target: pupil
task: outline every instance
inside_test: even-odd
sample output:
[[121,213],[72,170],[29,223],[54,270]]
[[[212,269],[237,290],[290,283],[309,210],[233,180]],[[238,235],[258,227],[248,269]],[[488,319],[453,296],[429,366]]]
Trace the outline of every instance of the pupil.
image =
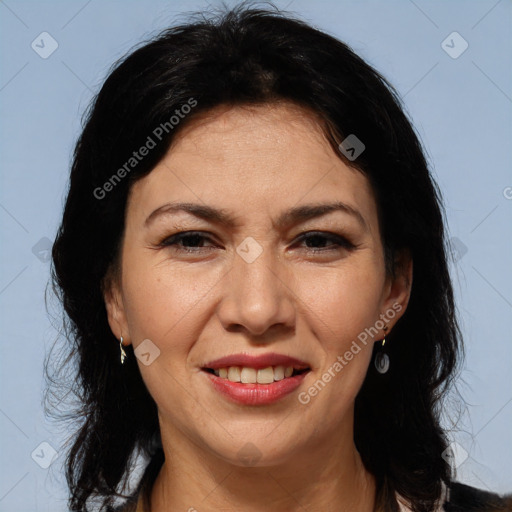
[[[314,247],[323,246],[325,246],[325,238],[319,235],[312,235],[308,240],[309,243],[313,242]],[[314,242],[318,242],[316,243],[314,243]]]
[[192,242],[185,245],[190,245],[196,247],[201,244],[201,236],[199,235],[188,235],[182,240],[187,241],[188,239],[188,241],[192,240]]

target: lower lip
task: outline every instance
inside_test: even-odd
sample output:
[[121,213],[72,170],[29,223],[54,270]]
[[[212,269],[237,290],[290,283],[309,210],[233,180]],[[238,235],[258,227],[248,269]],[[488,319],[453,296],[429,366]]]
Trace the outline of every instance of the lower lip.
[[203,371],[209,379],[215,389],[228,398],[238,403],[246,405],[264,405],[276,402],[292,392],[299,387],[308,372],[306,372],[274,382],[270,384],[247,384],[232,382],[227,379],[221,378],[206,371]]

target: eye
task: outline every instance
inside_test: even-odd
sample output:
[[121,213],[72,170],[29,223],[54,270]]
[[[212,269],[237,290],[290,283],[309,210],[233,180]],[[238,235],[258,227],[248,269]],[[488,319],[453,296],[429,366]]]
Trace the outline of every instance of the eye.
[[[308,232],[302,234],[299,238],[299,242],[305,242],[306,244],[310,244],[315,247],[307,249],[311,252],[321,252],[344,249],[349,250],[355,248],[355,245],[350,242],[347,238],[333,233],[323,232]],[[330,242],[329,246],[325,247],[325,242]]]
[[[343,249],[348,250],[354,249],[356,246],[343,236],[327,232],[309,232],[301,234],[298,240],[299,243],[304,243],[309,246],[306,250],[313,253],[317,253],[331,251],[335,251]],[[158,244],[161,247],[171,247],[175,250],[187,253],[197,253],[201,251],[213,249],[213,246],[204,246],[204,242],[213,242],[212,238],[207,236],[203,232],[188,231],[180,232],[168,237]]]
[[183,252],[190,253],[196,253],[206,248],[200,245],[206,240],[212,240],[200,232],[187,231],[178,233],[167,238],[160,243],[159,246],[164,247],[172,247]]

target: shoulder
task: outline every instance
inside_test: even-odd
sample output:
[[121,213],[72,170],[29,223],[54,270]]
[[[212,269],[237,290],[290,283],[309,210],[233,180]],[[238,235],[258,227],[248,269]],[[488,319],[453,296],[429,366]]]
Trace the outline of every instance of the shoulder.
[[503,512],[512,511],[512,494],[505,495],[501,496],[498,494],[469,486],[458,482],[453,482],[449,487],[447,494],[447,498],[443,506],[443,511],[448,512]]

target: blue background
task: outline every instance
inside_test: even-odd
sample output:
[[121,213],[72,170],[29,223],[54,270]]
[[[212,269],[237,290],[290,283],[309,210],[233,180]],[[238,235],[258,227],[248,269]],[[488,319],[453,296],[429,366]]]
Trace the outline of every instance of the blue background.
[[[456,386],[469,407],[461,412],[447,401],[444,421],[452,440],[470,455],[458,467],[458,479],[474,486],[500,492],[512,492],[512,320],[512,169],[512,4],[509,0],[473,1],[327,1],[276,1],[276,6],[290,10],[321,29],[344,40],[397,87],[424,144],[436,178],[444,194],[454,258],[452,268],[459,312],[467,349],[466,366]],[[67,497],[63,474],[64,442],[71,432],[47,420],[42,410],[43,358],[58,336],[45,309],[44,293],[49,277],[48,251],[61,215],[73,147],[80,130],[81,116],[111,64],[142,39],[183,18],[182,12],[218,6],[219,2],[191,1],[9,1],[0,3],[0,121],[1,179],[0,204],[1,255],[0,282],[1,339],[0,348],[0,511],[65,511]],[[457,58],[450,57],[440,44],[456,30],[470,46]],[[59,46],[46,60],[30,47],[42,32],[48,32]],[[59,452],[47,470],[39,466],[51,452],[44,441]],[[49,303],[50,315],[57,316],[60,312],[54,301]],[[454,51],[461,48],[460,40],[455,42]]]

